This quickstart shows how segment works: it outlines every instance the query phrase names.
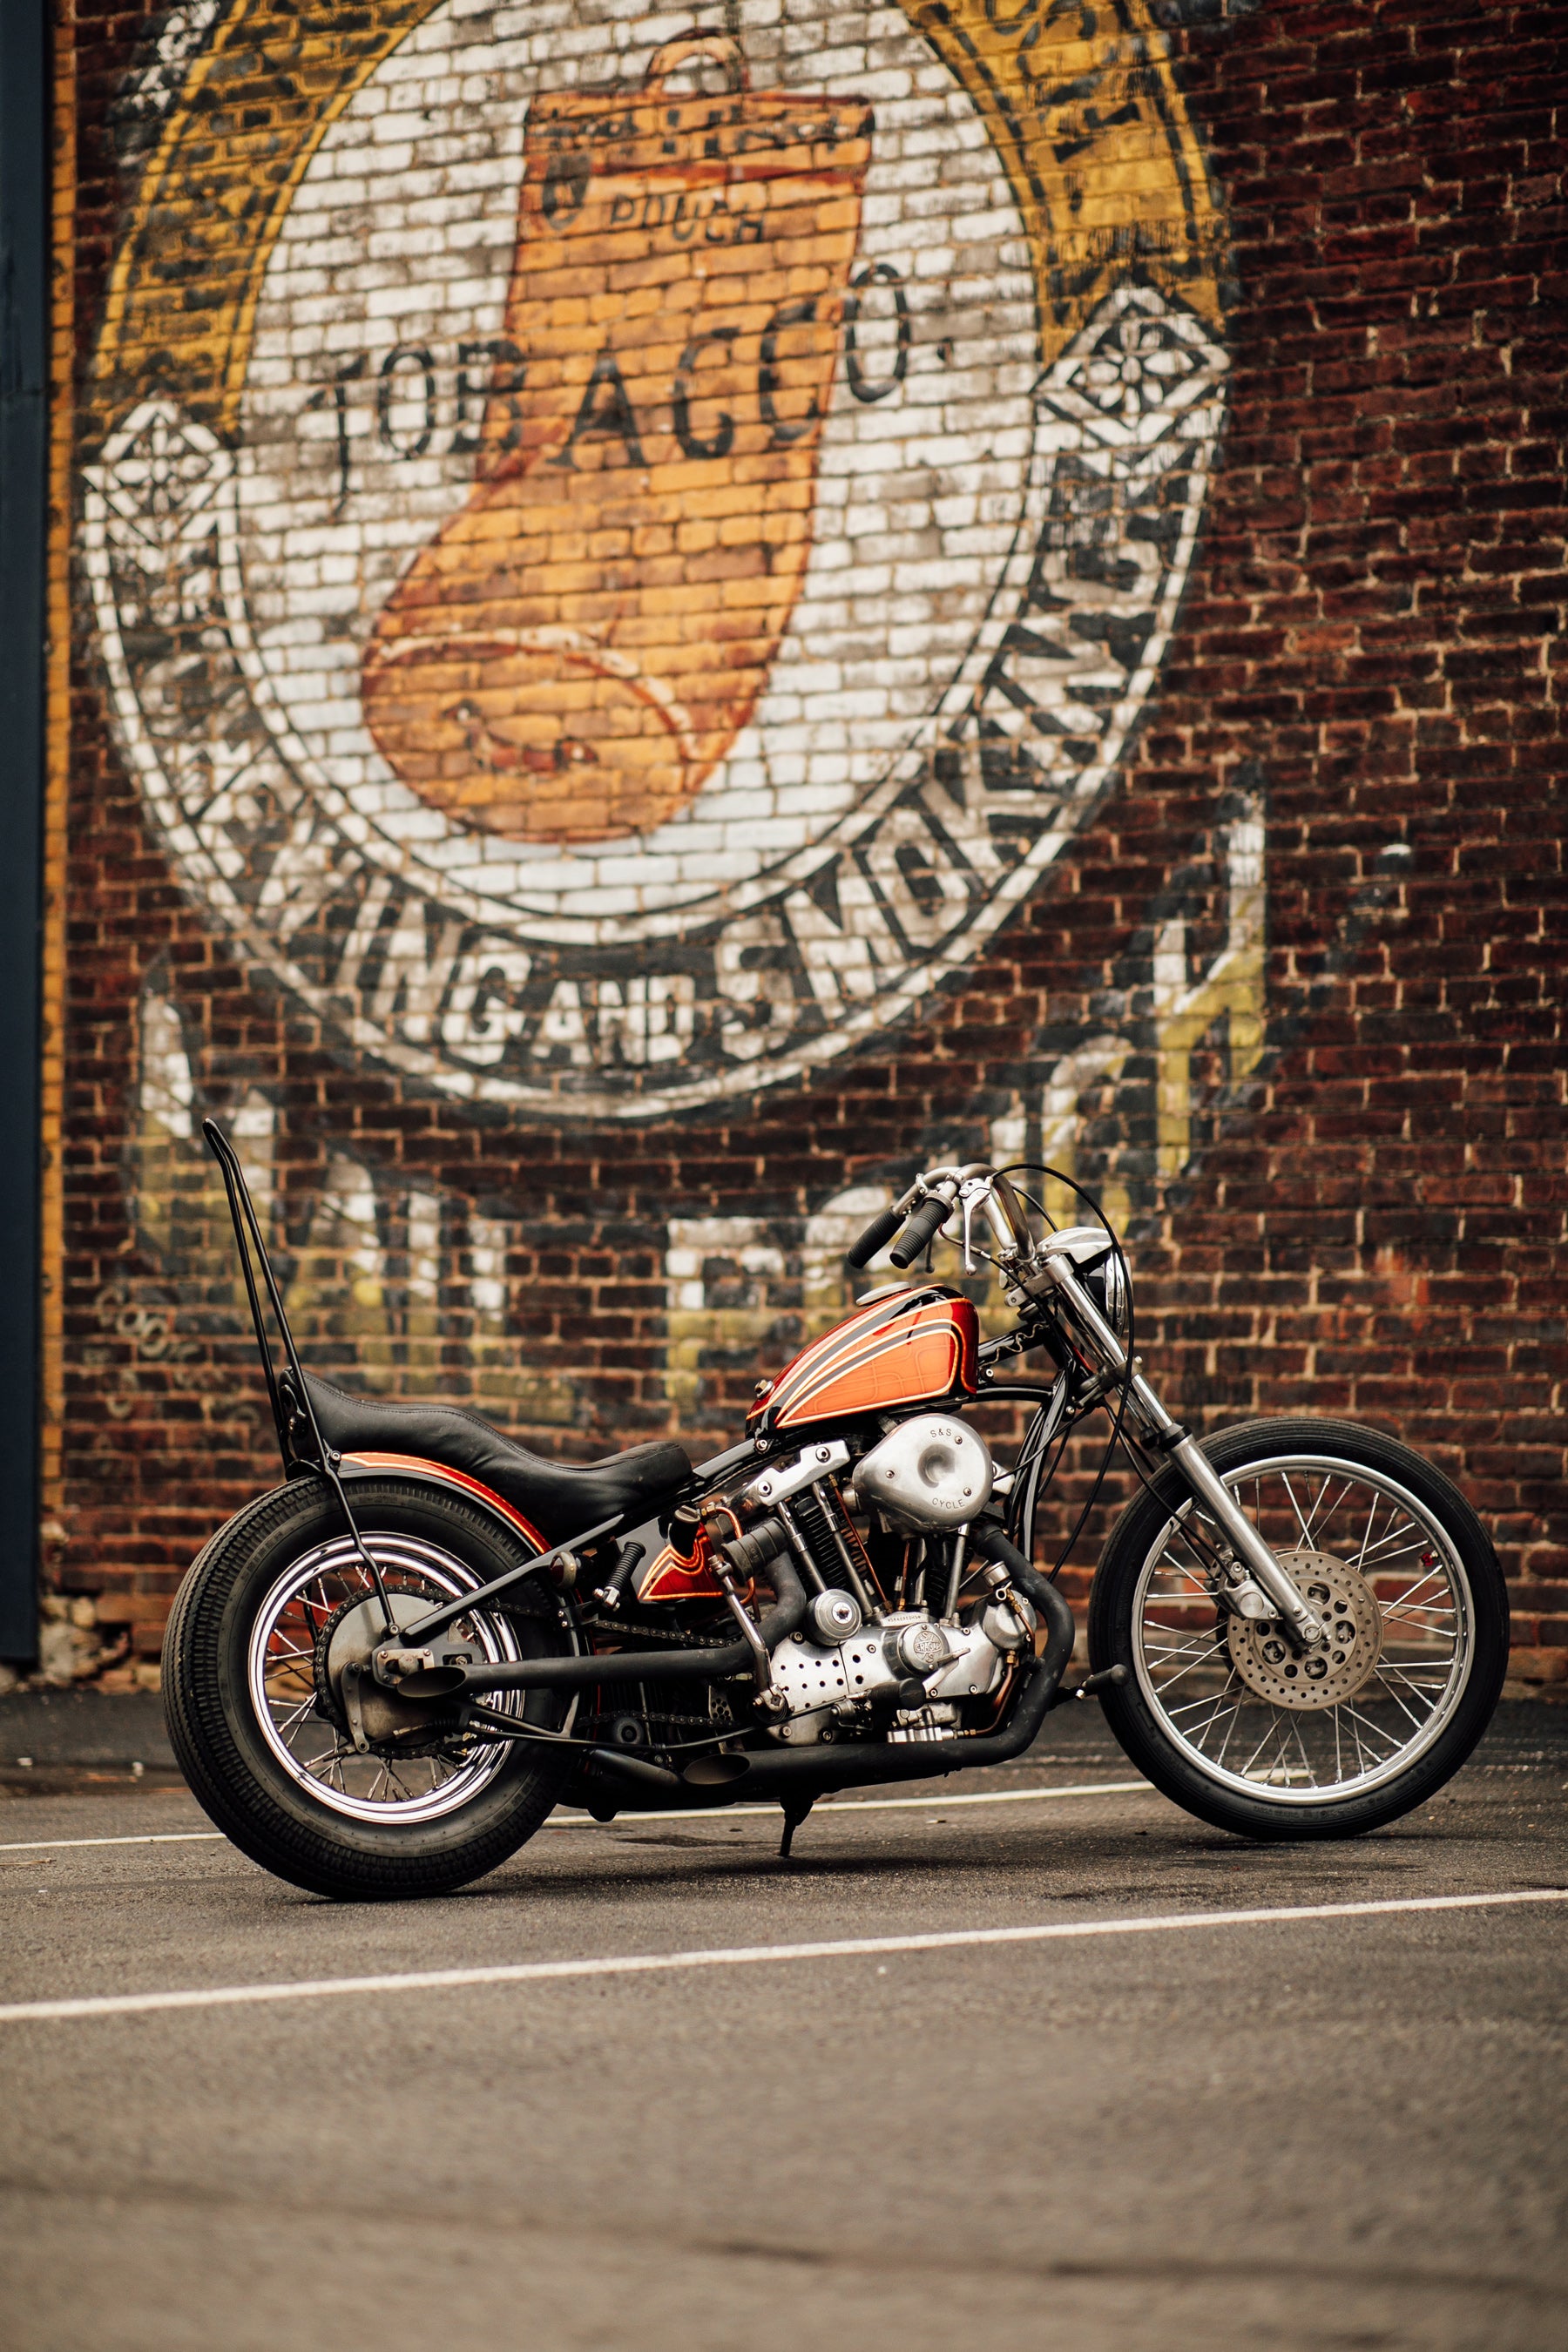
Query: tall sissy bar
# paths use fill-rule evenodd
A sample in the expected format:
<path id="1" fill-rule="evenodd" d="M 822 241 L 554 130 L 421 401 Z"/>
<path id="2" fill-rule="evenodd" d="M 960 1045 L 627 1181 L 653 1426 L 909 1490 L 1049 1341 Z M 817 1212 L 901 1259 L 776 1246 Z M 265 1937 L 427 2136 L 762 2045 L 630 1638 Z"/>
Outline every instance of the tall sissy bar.
<path id="1" fill-rule="evenodd" d="M 256 1339 L 263 1368 L 285 1479 L 315 1475 L 324 1479 L 333 1491 L 358 1555 L 370 1579 L 382 1612 L 384 1637 L 390 1638 L 398 1631 L 380 1568 L 363 1540 L 341 1474 L 340 1457 L 322 1437 L 279 1286 L 244 1173 L 232 1142 L 213 1117 L 203 1120 L 202 1134 L 218 1164 L 224 1183 Z M 288 1365 L 280 1373 L 276 1367 L 257 1278 L 258 1265 Z"/>

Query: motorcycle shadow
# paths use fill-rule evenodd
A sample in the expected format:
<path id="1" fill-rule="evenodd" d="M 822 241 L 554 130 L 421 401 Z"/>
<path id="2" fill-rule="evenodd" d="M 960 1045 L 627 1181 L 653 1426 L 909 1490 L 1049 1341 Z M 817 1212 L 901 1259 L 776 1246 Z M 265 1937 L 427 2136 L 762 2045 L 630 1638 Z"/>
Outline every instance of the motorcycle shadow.
<path id="1" fill-rule="evenodd" d="M 1000 1831 L 969 1852 L 927 1847 L 895 1852 L 841 1853 L 813 1852 L 808 1831 L 798 1832 L 795 1851 L 788 1857 L 753 1843 L 677 1831 L 627 1833 L 607 1842 L 614 1847 L 593 1864 L 522 1854 L 468 1892 L 500 1900 L 542 1890 L 591 1899 L 618 1899 L 630 1885 L 638 1890 L 787 1879 L 868 1885 L 920 1877 L 952 1886 L 983 1880 L 994 1889 L 1000 1875 L 1061 1876 L 1063 1883 L 1035 1888 L 1054 1902 L 1099 1902 L 1110 1897 L 1146 1895 L 1158 1878 L 1147 1869 L 1150 1847 L 1135 1843 L 1133 1832 L 1114 1832 L 1093 1841 L 1093 1862 L 1087 1857 L 1081 1832 L 1073 1839 L 1071 1853 L 1049 1852 L 1061 1834 L 1018 1850 L 1014 1832 L 1004 1853 Z M 616 1869 L 616 1857 L 637 1849 L 635 1876 Z M 1143 1864 L 1144 1871 L 1130 1878 L 1123 1875 L 1131 1863 Z M 1108 1864 L 1119 1873 L 1114 1882 L 1101 1874 Z M 1086 1863 L 1095 1874 L 1085 1884 Z"/>

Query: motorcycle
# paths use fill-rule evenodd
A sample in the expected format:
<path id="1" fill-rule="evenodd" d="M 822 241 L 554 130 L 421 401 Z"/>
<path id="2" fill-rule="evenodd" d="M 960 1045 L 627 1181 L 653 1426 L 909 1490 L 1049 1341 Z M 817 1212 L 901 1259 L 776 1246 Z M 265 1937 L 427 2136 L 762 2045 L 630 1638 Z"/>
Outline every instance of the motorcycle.
<path id="1" fill-rule="evenodd" d="M 1104 1218 L 1058 1230 L 1016 1167 L 935 1166 L 866 1228 L 847 1257 L 858 1272 L 886 1248 L 900 1273 L 758 1388 L 742 1442 L 697 1465 L 675 1442 L 647 1443 L 587 1465 L 542 1459 L 464 1409 L 348 1393 L 302 1369 L 238 1158 L 215 1120 L 203 1129 L 222 1170 L 284 1475 L 214 1534 L 180 1586 L 166 1633 L 163 1676 L 171 1739 L 191 1788 L 217 1827 L 271 1873 L 331 1897 L 403 1897 L 451 1891 L 505 1862 L 563 1802 L 598 1818 L 776 1801 L 789 1843 L 817 1799 L 840 1790 L 1001 1766 L 1026 1754 L 1065 1698 L 1096 1698 L 1132 1765 L 1205 1822 L 1259 1841 L 1352 1836 L 1391 1822 L 1434 1795 L 1471 1753 L 1499 1698 L 1509 1642 L 1506 1589 L 1488 1535 L 1449 1479 L 1399 1442 L 1337 1419 L 1258 1420 L 1199 1440 L 1164 1408 L 1136 1355 L 1132 1288 L 1122 1244 Z M 1075 1621 L 1036 1551 L 1040 1507 L 1072 1433 L 1100 1411 L 1138 1485 L 1103 1548 L 1090 1592 L 1088 1677 L 1068 1689 Z M 965 1278 L 991 1266 L 1012 1327 L 984 1340 L 971 1297 L 915 1266 L 955 1219 Z M 1002 1402 L 1030 1409 L 1016 1461 L 1001 1468 L 969 1416 Z"/>

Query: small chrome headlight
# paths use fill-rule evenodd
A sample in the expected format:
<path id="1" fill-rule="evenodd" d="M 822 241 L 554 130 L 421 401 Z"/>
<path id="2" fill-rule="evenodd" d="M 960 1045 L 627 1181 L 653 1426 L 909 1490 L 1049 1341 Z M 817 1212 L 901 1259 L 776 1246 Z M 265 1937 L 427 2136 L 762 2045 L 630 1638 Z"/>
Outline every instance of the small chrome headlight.
<path id="1" fill-rule="evenodd" d="M 1082 1278 L 1103 1315 L 1119 1339 L 1126 1340 L 1128 1331 L 1128 1287 L 1123 1262 L 1119 1255 L 1112 1251 L 1108 1253 L 1101 1265 L 1088 1272 Z"/>
<path id="2" fill-rule="evenodd" d="M 1105 1229 L 1097 1224 L 1065 1229 L 1049 1236 L 1044 1247 L 1052 1255 L 1065 1254 L 1072 1259 L 1076 1276 L 1119 1339 L 1126 1339 L 1129 1327 L 1129 1294 L 1124 1261 L 1110 1243 Z"/>

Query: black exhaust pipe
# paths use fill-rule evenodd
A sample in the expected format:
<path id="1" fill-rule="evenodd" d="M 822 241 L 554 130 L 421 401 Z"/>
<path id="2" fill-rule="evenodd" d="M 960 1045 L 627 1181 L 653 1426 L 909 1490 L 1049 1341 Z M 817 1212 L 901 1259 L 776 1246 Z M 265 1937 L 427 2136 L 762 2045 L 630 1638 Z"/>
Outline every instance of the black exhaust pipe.
<path id="1" fill-rule="evenodd" d="M 625 1683 L 647 1685 L 723 1679 L 753 1667 L 759 1655 L 753 1643 L 744 1638 L 722 1647 L 675 1651 L 627 1650 L 608 1654 L 470 1666 L 438 1667 L 405 1677 L 397 1687 L 413 1697 L 442 1697 L 503 1689 L 569 1689 Z M 727 1558 L 745 1548 L 738 1564 L 747 1574 L 763 1568 L 774 1588 L 775 1605 L 761 1621 L 756 1632 L 764 1654 L 797 1629 L 806 1616 L 808 1597 L 790 1557 L 788 1533 L 777 1519 L 769 1517 L 737 1543 L 724 1547 Z"/>
<path id="2" fill-rule="evenodd" d="M 941 1776 L 1012 1760 L 1030 1747 L 1054 1704 L 1076 1640 L 1074 1619 L 1060 1591 L 1028 1564 L 999 1528 L 984 1522 L 972 1529 L 971 1550 L 1005 1568 L 1014 1585 L 1036 1608 L 1047 1629 L 1046 1643 L 1003 1729 L 987 1735 L 897 1746 L 879 1744 L 747 1753 L 745 1773 L 719 1786 L 705 1785 L 685 1779 L 654 1789 L 640 1774 L 616 1790 L 616 1802 L 627 1811 L 673 1807 L 691 1811 L 720 1808 L 729 1802 L 764 1801 L 796 1806 L 849 1787 L 879 1785 Z"/>

